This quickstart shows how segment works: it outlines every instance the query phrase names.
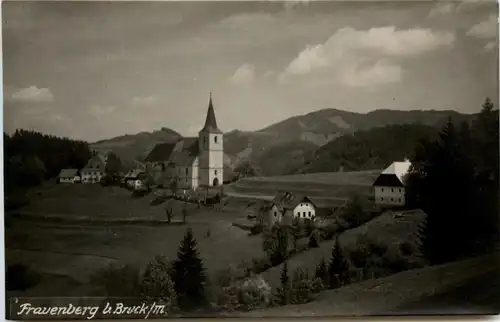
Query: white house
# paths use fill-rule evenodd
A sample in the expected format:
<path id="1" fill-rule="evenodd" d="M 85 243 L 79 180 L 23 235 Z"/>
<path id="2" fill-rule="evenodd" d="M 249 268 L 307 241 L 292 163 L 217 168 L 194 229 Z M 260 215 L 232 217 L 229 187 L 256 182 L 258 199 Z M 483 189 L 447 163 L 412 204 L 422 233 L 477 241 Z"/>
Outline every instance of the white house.
<path id="1" fill-rule="evenodd" d="M 62 169 L 59 175 L 58 176 L 59 183 L 74 183 L 77 181 L 78 175 L 78 170 L 76 169 Z"/>
<path id="2" fill-rule="evenodd" d="M 291 224 L 294 218 L 315 220 L 317 207 L 314 202 L 308 196 L 302 195 L 295 195 L 286 191 L 286 193 L 277 195 L 271 202 L 268 208 L 268 222 L 270 226 L 276 223 L 280 223 Z"/>
<path id="3" fill-rule="evenodd" d="M 81 171 L 81 179 L 82 183 L 99 183 L 105 174 L 105 170 L 106 166 L 107 158 L 105 155 L 100 154 L 96 154 L 91 157 L 87 164 Z"/>
<path id="4" fill-rule="evenodd" d="M 405 185 L 405 175 L 410 171 L 411 164 L 408 160 L 403 162 L 394 162 L 380 174 L 373 184 L 374 190 L 374 200 L 376 205 L 391 207 L 404 206 L 406 202 Z"/>
<path id="5" fill-rule="evenodd" d="M 174 141 L 157 144 L 148 155 L 145 159 L 146 166 L 151 173 L 156 183 L 168 186 L 172 180 L 177 180 L 179 189 L 195 189 L 198 187 L 205 187 L 218 186 L 223 183 L 223 157 L 224 153 L 223 144 L 223 133 L 217 126 L 211 94 L 210 95 L 208 110 L 204 126 L 199 132 L 198 137 L 192 137 L 184 138 Z"/>

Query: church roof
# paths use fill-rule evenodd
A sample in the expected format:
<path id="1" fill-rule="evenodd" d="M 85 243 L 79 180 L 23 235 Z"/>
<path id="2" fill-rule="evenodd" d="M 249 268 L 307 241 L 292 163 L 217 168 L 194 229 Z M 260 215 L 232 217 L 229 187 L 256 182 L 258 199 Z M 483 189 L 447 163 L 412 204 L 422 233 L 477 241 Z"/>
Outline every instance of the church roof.
<path id="1" fill-rule="evenodd" d="M 209 105 L 207 113 L 206 120 L 204 126 L 200 132 L 206 132 L 213 133 L 222 134 L 222 131 L 218 128 L 217 124 L 213 105 L 212 101 L 212 97 L 210 93 Z"/>
<path id="2" fill-rule="evenodd" d="M 156 144 L 155 146 L 145 159 L 146 162 L 154 162 L 167 161 L 172 153 L 173 150 L 177 143 L 177 141 L 172 141 L 174 142 L 168 142 Z"/>
<path id="3" fill-rule="evenodd" d="M 177 141 L 173 142 L 169 142 L 157 144 L 145 159 L 146 162 L 170 162 L 174 163 L 178 165 L 191 165 L 199 153 L 198 138 L 194 137 L 189 137 L 187 138 L 183 138 Z"/>

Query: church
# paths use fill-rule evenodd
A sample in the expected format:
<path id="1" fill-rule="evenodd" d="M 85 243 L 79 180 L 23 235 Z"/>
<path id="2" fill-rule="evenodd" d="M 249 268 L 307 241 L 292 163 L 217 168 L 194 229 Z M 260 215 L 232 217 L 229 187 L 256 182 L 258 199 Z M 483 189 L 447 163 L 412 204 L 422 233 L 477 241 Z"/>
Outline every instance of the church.
<path id="1" fill-rule="evenodd" d="M 145 158 L 146 168 L 152 174 L 154 183 L 158 185 L 169 186 L 173 180 L 177 180 L 178 188 L 183 189 L 195 189 L 199 187 L 209 187 L 218 186 L 223 183 L 223 132 L 218 128 L 212 101 L 212 96 L 210 92 L 208 109 L 204 126 L 199 132 L 198 137 L 187 137 L 174 141 L 157 144 Z"/>

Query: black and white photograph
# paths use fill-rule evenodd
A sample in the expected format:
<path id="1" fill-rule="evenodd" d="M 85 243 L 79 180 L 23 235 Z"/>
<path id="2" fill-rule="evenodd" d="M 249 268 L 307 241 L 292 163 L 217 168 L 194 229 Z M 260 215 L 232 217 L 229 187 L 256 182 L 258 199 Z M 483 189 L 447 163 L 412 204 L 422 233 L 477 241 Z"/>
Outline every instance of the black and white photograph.
<path id="1" fill-rule="evenodd" d="M 3 150 L 5 318 L 15 320 L 159 319 L 188 317 L 289 318 L 448 315 L 494 315 L 500 313 L 499 120 L 499 32 L 498 3 L 494 0 L 430 1 L 335 0 L 192 1 L 39 1 L 2 1 Z"/>

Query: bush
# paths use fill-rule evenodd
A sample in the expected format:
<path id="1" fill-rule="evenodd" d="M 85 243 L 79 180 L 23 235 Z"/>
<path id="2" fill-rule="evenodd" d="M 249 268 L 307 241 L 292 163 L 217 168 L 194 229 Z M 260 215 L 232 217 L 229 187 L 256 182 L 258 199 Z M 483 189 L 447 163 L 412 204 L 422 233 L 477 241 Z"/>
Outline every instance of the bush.
<path id="1" fill-rule="evenodd" d="M 271 261 L 269 259 L 265 258 L 262 258 L 258 259 L 252 259 L 252 270 L 255 274 L 259 274 L 265 271 L 273 266 Z"/>
<path id="2" fill-rule="evenodd" d="M 311 296 L 313 292 L 313 285 L 312 280 L 309 279 L 307 272 L 305 272 L 299 268 L 294 271 L 292 281 L 290 302 L 293 304 L 301 304 L 309 302 L 312 299 Z"/>
<path id="3" fill-rule="evenodd" d="M 259 224 L 255 224 L 255 225 L 251 227 L 250 231 L 250 235 L 255 235 L 259 234 L 263 232 L 263 226 Z"/>
<path id="4" fill-rule="evenodd" d="M 234 279 L 230 279 L 229 285 L 220 286 L 216 288 L 215 301 L 213 304 L 216 308 L 223 311 L 246 310 L 253 310 L 269 306 L 271 297 L 271 288 L 265 280 L 259 275 L 255 275 L 242 280 Z"/>
<path id="5" fill-rule="evenodd" d="M 177 297 L 174 288 L 174 284 L 170 276 L 172 272 L 171 264 L 165 256 L 156 256 L 154 260 L 147 265 L 141 280 L 141 295 L 147 299 L 156 301 L 166 306 L 168 312 L 176 306 Z"/>

